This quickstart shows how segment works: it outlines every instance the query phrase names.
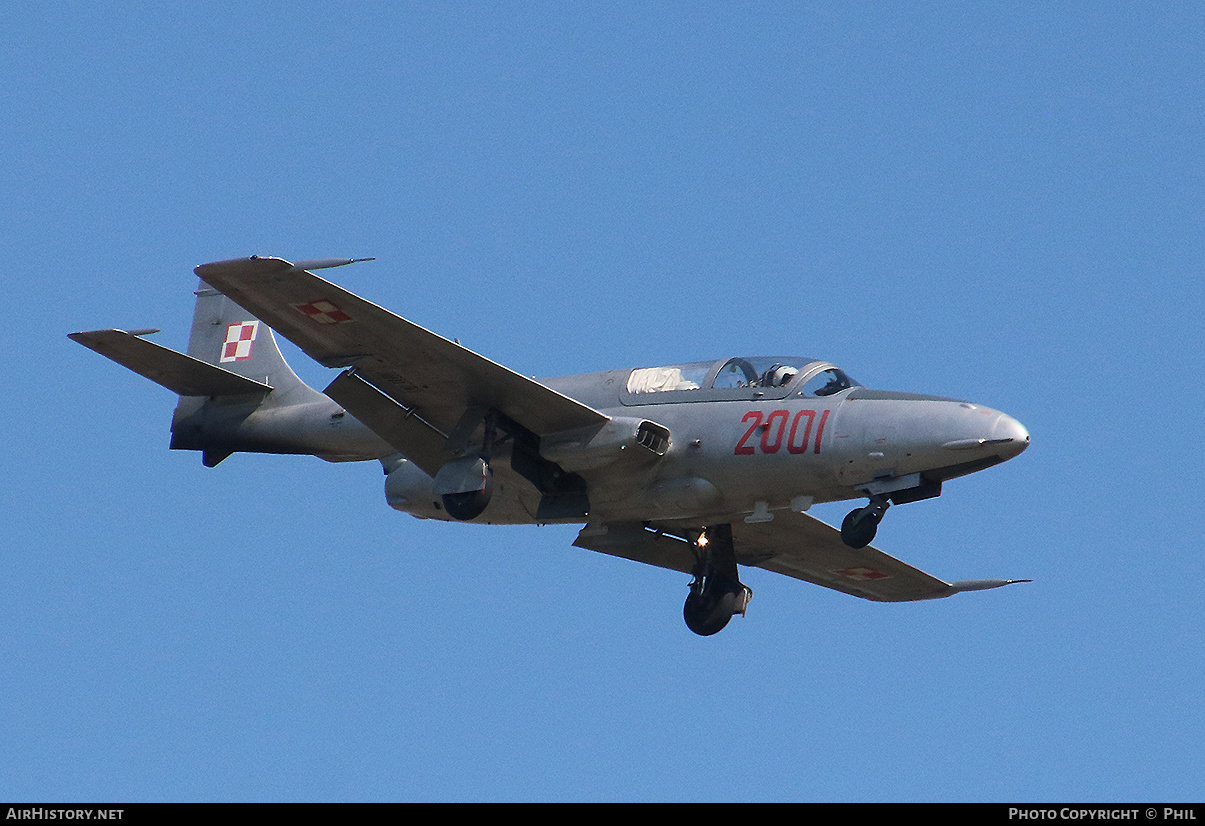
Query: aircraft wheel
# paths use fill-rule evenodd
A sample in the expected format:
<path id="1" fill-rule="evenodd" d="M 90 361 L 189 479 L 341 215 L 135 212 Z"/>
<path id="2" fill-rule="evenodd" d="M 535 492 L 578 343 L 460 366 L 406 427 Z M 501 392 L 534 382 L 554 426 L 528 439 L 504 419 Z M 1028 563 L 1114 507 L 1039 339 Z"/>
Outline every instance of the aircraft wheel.
<path id="1" fill-rule="evenodd" d="M 882 516 L 874 513 L 872 507 L 854 509 L 844 518 L 841 529 L 841 537 L 844 543 L 853 548 L 863 548 L 870 544 L 877 534 L 877 528 Z"/>
<path id="2" fill-rule="evenodd" d="M 684 604 L 683 614 L 687 627 L 693 632 L 702 636 L 714 635 L 724 628 L 735 613 L 739 612 L 740 587 L 726 584 L 697 592 L 693 587 Z"/>
<path id="3" fill-rule="evenodd" d="M 455 519 L 463 521 L 470 520 L 480 515 L 486 508 L 492 496 L 493 486 L 492 472 L 487 471 L 481 490 L 447 494 L 442 495 L 443 504 L 447 513 Z"/>

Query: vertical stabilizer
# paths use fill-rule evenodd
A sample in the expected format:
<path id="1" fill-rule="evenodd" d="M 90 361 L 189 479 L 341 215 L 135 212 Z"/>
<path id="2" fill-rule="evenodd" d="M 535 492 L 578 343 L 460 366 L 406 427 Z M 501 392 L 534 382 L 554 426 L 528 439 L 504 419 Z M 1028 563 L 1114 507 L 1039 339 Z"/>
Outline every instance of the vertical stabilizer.
<path id="1" fill-rule="evenodd" d="M 201 281 L 196 292 L 196 303 L 187 353 L 193 357 L 276 388 L 277 395 L 285 395 L 302 388 L 312 394 L 321 396 L 302 382 L 285 360 L 269 327 L 224 295 Z"/>

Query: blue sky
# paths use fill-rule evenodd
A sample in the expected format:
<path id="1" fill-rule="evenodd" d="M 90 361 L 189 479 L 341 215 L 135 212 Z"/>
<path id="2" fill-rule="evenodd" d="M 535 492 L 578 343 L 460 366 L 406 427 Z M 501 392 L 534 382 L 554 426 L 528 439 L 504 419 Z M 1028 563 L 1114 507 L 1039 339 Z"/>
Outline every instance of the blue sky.
<path id="1" fill-rule="evenodd" d="M 204 3 L 44 3 L 0 10 L 0 273 L 8 298 L 0 620 L 0 800 L 989 800 L 1200 801 L 1205 610 L 1201 538 L 1200 337 L 1205 256 L 1205 12 L 1192 3 L 656 3 Z M 195 453 L 167 450 L 172 395 L 67 340 L 68 331 L 161 326 L 160 344 L 185 347 L 198 263 L 250 254 L 377 257 L 331 276 L 349 289 L 525 374 L 551 375 L 743 354 L 798 353 L 833 359 L 866 385 L 968 398 L 1009 412 L 1031 429 L 1033 446 L 1013 462 L 949 484 L 941 498 L 891 510 L 875 544 L 943 578 L 1032 577 L 1035 583 L 924 604 L 878 605 L 753 569 L 751 611 L 715 638 L 696 638 L 681 623 L 686 577 L 573 548 L 574 528 L 428 525 L 386 507 L 379 466 L 240 454 L 209 470 Z M 331 377 L 290 349 L 293 365 L 318 387 Z M 849 506 L 816 507 L 831 522 Z"/>

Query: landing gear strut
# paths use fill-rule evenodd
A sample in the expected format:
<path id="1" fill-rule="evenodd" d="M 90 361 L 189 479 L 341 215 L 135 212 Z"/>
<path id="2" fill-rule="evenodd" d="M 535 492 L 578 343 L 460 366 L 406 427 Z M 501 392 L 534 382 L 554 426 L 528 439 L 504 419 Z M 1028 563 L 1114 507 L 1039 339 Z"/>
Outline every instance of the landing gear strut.
<path id="1" fill-rule="evenodd" d="M 739 582 L 730 524 L 708 527 L 695 542 L 698 561 L 692 573 L 694 577 L 683 611 L 686 624 L 691 631 L 702 636 L 710 636 L 722 630 L 736 613 L 744 615 L 747 604 L 752 595 L 751 589 Z"/>
<path id="2" fill-rule="evenodd" d="M 458 520 L 467 521 L 475 518 L 483 512 L 491 500 L 494 487 L 492 470 L 489 463 L 496 438 L 496 415 L 491 410 L 483 416 L 484 434 L 482 448 L 475 454 L 469 454 L 445 463 L 435 475 L 433 487 L 436 493 L 440 494 L 444 508 L 449 515 Z M 476 411 L 471 409 L 465 413 L 455 435 L 466 442 L 480 420 L 473 415 Z"/>
<path id="3" fill-rule="evenodd" d="M 841 529 L 841 536 L 844 543 L 853 548 L 863 548 L 870 544 L 876 535 L 878 526 L 890 505 L 887 497 L 883 496 L 871 497 L 868 505 L 851 511 L 843 521 Z"/>

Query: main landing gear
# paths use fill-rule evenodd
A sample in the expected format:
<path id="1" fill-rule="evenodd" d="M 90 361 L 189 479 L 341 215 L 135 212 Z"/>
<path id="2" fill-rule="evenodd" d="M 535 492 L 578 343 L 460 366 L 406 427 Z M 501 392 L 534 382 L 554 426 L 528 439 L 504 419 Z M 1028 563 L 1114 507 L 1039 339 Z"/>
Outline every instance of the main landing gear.
<path id="1" fill-rule="evenodd" d="M 689 593 L 684 606 L 683 613 L 687 627 L 693 632 L 702 636 L 710 636 L 722 630 L 736 613 L 743 615 L 753 591 L 739 581 L 730 524 L 708 527 L 694 542 L 697 558 Z"/>
<path id="2" fill-rule="evenodd" d="M 879 525 L 891 503 L 886 496 L 871 497 L 867 506 L 853 510 L 844 518 L 841 528 L 841 537 L 844 543 L 853 548 L 862 548 L 867 546 L 875 537 Z"/>

